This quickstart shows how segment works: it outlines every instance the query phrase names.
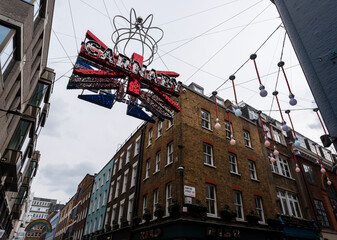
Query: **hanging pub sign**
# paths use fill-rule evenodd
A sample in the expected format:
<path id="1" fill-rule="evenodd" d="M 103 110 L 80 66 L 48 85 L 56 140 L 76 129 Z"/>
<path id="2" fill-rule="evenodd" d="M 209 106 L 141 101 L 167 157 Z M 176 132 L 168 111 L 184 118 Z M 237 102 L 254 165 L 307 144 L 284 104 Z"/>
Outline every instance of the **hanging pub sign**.
<path id="1" fill-rule="evenodd" d="M 149 69 L 144 63 L 149 60 L 143 60 L 143 56 L 136 53 L 129 57 L 121 53 L 116 53 L 110 48 L 109 48 L 92 33 L 88 30 L 84 41 L 82 42 L 80 51 L 72 74 L 67 85 L 67 89 L 80 89 L 87 90 L 97 93 L 88 95 L 79 95 L 79 98 L 99 105 L 104 107 L 111 108 L 116 101 L 123 102 L 128 104 L 127 114 L 147 121 L 154 122 L 153 118 L 142 110 L 146 110 L 161 119 L 172 119 L 174 112 L 179 112 L 180 108 L 177 104 L 171 97 L 178 97 L 180 94 L 180 83 L 175 80 L 180 75 L 172 71 L 160 71 L 153 69 Z M 135 32 L 140 31 L 145 28 L 144 24 L 149 17 L 143 22 L 142 18 L 137 18 L 135 25 Z M 151 62 L 153 59 L 154 50 L 157 46 L 157 42 L 154 41 L 152 49 Z M 133 31 L 133 25 L 130 23 L 130 31 Z M 149 38 L 148 33 L 144 34 L 140 33 Z M 118 40 L 116 44 L 123 40 Z M 147 46 L 150 44 L 143 42 Z M 133 40 L 131 36 L 129 40 Z"/>

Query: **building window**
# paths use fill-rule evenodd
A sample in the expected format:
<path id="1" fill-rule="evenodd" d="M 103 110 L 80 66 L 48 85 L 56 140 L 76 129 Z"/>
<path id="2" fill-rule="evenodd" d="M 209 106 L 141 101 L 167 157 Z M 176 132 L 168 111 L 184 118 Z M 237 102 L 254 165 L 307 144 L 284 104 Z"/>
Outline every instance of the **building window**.
<path id="1" fill-rule="evenodd" d="M 147 210 L 147 194 L 143 196 L 143 213 L 144 215 L 146 208 Z"/>
<path id="2" fill-rule="evenodd" d="M 152 143 L 153 130 L 152 127 L 149 131 L 148 136 L 148 145 L 149 147 Z"/>
<path id="3" fill-rule="evenodd" d="M 115 175 L 116 171 L 116 170 L 118 167 L 118 160 L 119 159 L 115 160 L 113 167 L 113 175 Z"/>
<path id="4" fill-rule="evenodd" d="M 249 162 L 250 178 L 254 180 L 257 180 L 257 175 L 256 171 L 255 162 L 250 160 L 247 162 Z"/>
<path id="5" fill-rule="evenodd" d="M 313 170 L 312 171 L 312 167 L 308 166 L 309 165 L 302 164 L 307 180 L 312 183 L 316 183 Z"/>
<path id="6" fill-rule="evenodd" d="M 173 142 L 170 142 L 167 146 L 167 165 L 168 165 L 172 163 L 173 163 Z"/>
<path id="7" fill-rule="evenodd" d="M 233 191 L 234 199 L 234 204 L 236 215 L 236 220 L 238 220 L 240 221 L 244 220 L 244 216 L 242 200 L 241 192 L 239 191 Z"/>
<path id="8" fill-rule="evenodd" d="M 201 118 L 202 122 L 201 120 L 202 127 L 207 129 L 211 129 L 210 126 L 210 113 L 207 111 L 203 109 L 201 109 Z"/>
<path id="9" fill-rule="evenodd" d="M 231 153 L 229 153 L 230 170 L 231 173 L 239 174 L 238 171 L 237 162 L 237 158 L 235 154 Z"/>
<path id="10" fill-rule="evenodd" d="M 15 49 L 14 42 L 14 38 L 15 30 L 9 28 L 0 24 L 0 56 L 1 72 L 2 76 L 14 58 L 14 53 Z"/>
<path id="11" fill-rule="evenodd" d="M 130 224 L 130 222 L 132 218 L 133 201 L 133 196 L 131 199 L 130 197 L 128 204 L 128 209 L 127 220 Z"/>
<path id="12" fill-rule="evenodd" d="M 260 221 L 258 222 L 263 223 L 265 222 L 265 220 L 264 215 L 262 202 L 262 198 L 259 196 L 254 196 L 256 208 L 256 212 L 259 217 L 260 217 Z"/>
<path id="13" fill-rule="evenodd" d="M 30 122 L 24 120 L 20 120 L 18 125 L 8 145 L 8 149 L 19 151 L 22 147 L 24 141 L 28 132 L 30 126 Z"/>
<path id="14" fill-rule="evenodd" d="M 283 214 L 288 215 L 294 216 L 300 218 L 302 217 L 299 205 L 299 203 L 297 198 L 298 197 L 293 194 L 286 191 L 277 191 L 277 196 L 279 200 L 281 209 Z"/>
<path id="15" fill-rule="evenodd" d="M 106 182 L 109 181 L 111 172 L 111 168 L 110 170 L 109 168 L 108 173 L 106 177 Z"/>
<path id="16" fill-rule="evenodd" d="M 103 180 L 101 182 L 101 186 L 103 186 L 105 177 L 105 174 L 103 174 L 103 176 L 101 180 Z"/>
<path id="17" fill-rule="evenodd" d="M 206 184 L 206 196 L 207 214 L 209 216 L 216 217 L 217 215 L 216 197 L 216 193 L 215 186 L 210 184 Z"/>
<path id="18" fill-rule="evenodd" d="M 97 211 L 100 207 L 101 194 L 100 194 L 98 199 L 97 206 Z"/>
<path id="19" fill-rule="evenodd" d="M 118 221 L 119 225 L 120 225 L 124 215 L 123 212 L 124 214 L 124 202 L 125 198 L 124 200 L 120 202 L 119 217 Z"/>
<path id="20" fill-rule="evenodd" d="M 117 179 L 116 187 L 115 194 L 114 198 L 117 198 L 119 193 L 120 185 L 121 177 L 120 175 Z"/>
<path id="21" fill-rule="evenodd" d="M 120 155 L 119 162 L 119 166 L 118 170 L 122 169 L 123 164 L 124 152 Z"/>
<path id="22" fill-rule="evenodd" d="M 226 138 L 231 138 L 233 135 L 234 135 L 233 133 L 233 129 L 232 122 L 230 125 L 229 123 L 226 119 L 225 121 L 225 128 Z M 232 132 L 232 136 L 231 135 L 231 130 Z"/>
<path id="23" fill-rule="evenodd" d="M 41 100 L 49 85 L 39 82 L 38 83 L 31 98 L 29 102 L 29 104 L 33 106 L 38 107 L 40 106 Z"/>
<path id="24" fill-rule="evenodd" d="M 140 145 L 140 135 L 136 140 L 135 144 L 134 155 L 135 156 L 139 153 Z"/>
<path id="25" fill-rule="evenodd" d="M 212 145 L 206 144 L 208 143 L 203 143 L 203 150 L 204 160 L 204 164 L 214 166 L 213 161 L 213 149 Z"/>
<path id="26" fill-rule="evenodd" d="M 131 155 L 131 151 L 132 145 L 131 145 L 127 148 L 126 159 L 126 163 L 130 162 Z"/>
<path id="27" fill-rule="evenodd" d="M 116 203 L 113 207 L 112 213 L 111 216 L 111 225 L 112 227 L 114 223 L 113 223 L 116 219 L 116 211 L 117 205 Z"/>
<path id="28" fill-rule="evenodd" d="M 278 130 L 274 129 L 272 129 L 273 133 L 274 141 L 275 141 L 279 143 L 283 144 L 283 139 L 281 134 Z"/>
<path id="29" fill-rule="evenodd" d="M 106 205 L 105 204 L 107 192 L 107 190 L 105 190 L 104 193 L 102 201 L 102 206 Z"/>
<path id="30" fill-rule="evenodd" d="M 154 214 L 158 203 L 159 196 L 158 193 L 158 189 L 155 189 L 153 192 L 153 212 Z M 156 216 L 153 217 L 156 218 Z"/>
<path id="31" fill-rule="evenodd" d="M 134 186 L 135 186 L 137 173 L 137 162 L 133 164 L 132 171 L 131 183 L 130 188 Z"/>
<path id="32" fill-rule="evenodd" d="M 172 202 L 172 185 L 173 184 L 169 183 L 167 184 L 166 185 L 166 216 L 170 215 L 169 214 L 169 207 Z"/>
<path id="33" fill-rule="evenodd" d="M 162 125 L 163 125 L 162 121 L 159 120 L 158 123 L 158 134 L 157 138 L 159 138 L 162 134 Z"/>
<path id="34" fill-rule="evenodd" d="M 290 178 L 291 176 L 289 168 L 288 161 L 284 158 L 279 155 L 278 157 L 277 155 L 276 161 L 273 163 L 271 163 L 272 172 L 279 174 L 283 176 L 288 177 Z"/>
<path id="35" fill-rule="evenodd" d="M 325 209 L 322 201 L 314 199 L 314 201 L 317 213 L 317 217 L 320 222 L 320 224 L 324 227 L 328 227 L 330 226 Z"/>
<path id="36" fill-rule="evenodd" d="M 146 161 L 146 166 L 145 179 L 149 178 L 150 164 L 150 159 L 149 159 L 147 160 Z"/>
<path id="37" fill-rule="evenodd" d="M 124 174 L 124 178 L 123 183 L 122 193 L 124 193 L 126 191 L 128 179 L 128 171 L 129 173 L 128 169 Z"/>
<path id="38" fill-rule="evenodd" d="M 115 181 L 114 181 L 111 183 L 109 197 L 108 201 L 109 203 L 112 199 L 113 190 L 114 184 Z"/>
<path id="39" fill-rule="evenodd" d="M 156 154 L 156 163 L 155 172 L 161 171 L 160 170 L 160 161 L 161 155 L 159 150 Z"/>
<path id="40" fill-rule="evenodd" d="M 174 124 L 174 115 L 172 115 L 172 119 L 168 119 L 168 125 L 167 129 L 171 128 Z"/>
<path id="41" fill-rule="evenodd" d="M 253 147 L 251 146 L 250 133 L 248 131 L 244 130 L 243 131 L 244 138 L 245 146 L 249 147 Z"/>

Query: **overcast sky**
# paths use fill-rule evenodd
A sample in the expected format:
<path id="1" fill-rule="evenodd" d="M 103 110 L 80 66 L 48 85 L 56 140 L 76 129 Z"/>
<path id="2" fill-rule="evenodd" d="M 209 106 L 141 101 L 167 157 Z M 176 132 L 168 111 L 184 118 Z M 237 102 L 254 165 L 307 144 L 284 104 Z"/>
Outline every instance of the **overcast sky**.
<path id="1" fill-rule="evenodd" d="M 270 0 L 198 0 L 172 1 L 145 0 L 141 1 L 131 0 L 56 0 L 49 54 L 48 66 L 55 69 L 57 80 L 50 100 L 51 104 L 49 116 L 38 140 L 37 149 L 41 151 L 41 159 L 37 175 L 33 183 L 32 190 L 37 197 L 53 198 L 64 203 L 76 192 L 77 186 L 85 175 L 97 173 L 113 156 L 116 150 L 142 121 L 125 115 L 127 105 L 117 102 L 111 110 L 77 99 L 81 91 L 77 90 L 65 90 L 79 48 L 87 30 L 92 32 L 111 48 L 113 48 L 111 37 L 113 29 L 108 16 L 112 19 L 116 15 L 122 15 L 128 18 L 131 8 L 135 9 L 138 15 L 145 19 L 150 13 L 154 15 L 152 26 L 163 28 L 164 36 L 158 45 L 160 58 L 156 55 L 155 60 L 148 68 L 176 71 L 180 74 L 178 80 L 188 85 L 194 82 L 204 87 L 207 96 L 217 88 L 249 58 L 281 23 L 277 10 Z M 276 89 L 280 92 L 279 99 L 283 110 L 290 109 L 295 129 L 315 141 L 319 142 L 319 137 L 323 132 L 316 115 L 310 108 L 316 107 L 316 105 L 288 38 L 285 41 L 283 53 L 287 77 L 298 102 L 295 107 L 289 106 L 288 91 L 282 74 L 277 81 L 277 64 L 280 60 L 285 31 L 281 26 L 260 49 L 256 61 L 263 83 L 269 93 L 266 98 L 260 98 L 258 89 L 259 85 L 252 60 L 236 73 L 235 81 L 238 101 L 243 101 L 281 121 L 280 112 L 270 111 L 272 102 L 271 93 Z M 234 101 L 234 97 L 231 83 L 227 82 L 217 91 L 220 97 Z M 119 27 L 128 26 L 123 22 L 118 22 Z M 275 101 L 271 110 L 278 110 Z M 286 115 L 285 120 L 289 122 Z"/>

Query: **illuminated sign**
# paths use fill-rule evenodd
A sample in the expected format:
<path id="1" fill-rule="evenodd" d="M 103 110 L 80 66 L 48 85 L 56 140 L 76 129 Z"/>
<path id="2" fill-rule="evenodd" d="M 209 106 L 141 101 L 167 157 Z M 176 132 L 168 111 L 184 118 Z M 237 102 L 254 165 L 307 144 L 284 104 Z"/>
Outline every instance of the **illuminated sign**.
<path id="1" fill-rule="evenodd" d="M 177 97 L 180 95 L 180 89 L 181 83 L 177 82 L 175 78 L 180 75 L 171 71 L 160 71 L 153 69 L 147 71 L 147 66 L 143 62 L 143 57 L 134 52 L 131 58 L 121 54 L 116 54 L 102 42 L 91 32 L 87 31 L 85 40 L 82 44 L 75 67 L 68 83 L 67 89 L 82 89 L 95 91 L 98 95 L 80 95 L 79 98 L 105 107 L 111 108 L 115 101 L 123 102 L 132 107 L 136 107 L 139 114 L 135 114 L 140 118 L 147 121 L 151 121 L 152 117 L 143 117 L 145 113 L 142 109 L 147 109 L 159 118 L 172 119 L 174 111 L 179 112 L 180 108 L 170 96 Z M 135 112 L 131 113 L 128 109 L 128 114 L 134 116 Z M 110 92 L 105 92 L 115 90 L 115 95 Z"/>

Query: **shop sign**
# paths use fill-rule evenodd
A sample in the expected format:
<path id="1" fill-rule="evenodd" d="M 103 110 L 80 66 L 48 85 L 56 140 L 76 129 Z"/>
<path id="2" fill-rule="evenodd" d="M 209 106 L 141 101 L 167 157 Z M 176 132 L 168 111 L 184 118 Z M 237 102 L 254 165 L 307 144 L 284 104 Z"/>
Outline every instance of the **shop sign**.
<path id="1" fill-rule="evenodd" d="M 160 236 L 161 236 L 162 232 L 163 231 L 159 228 L 154 228 L 156 229 L 151 229 L 147 231 L 144 231 L 140 233 L 141 237 L 142 240 L 156 238 Z"/>
<path id="2" fill-rule="evenodd" d="M 195 197 L 195 187 L 186 186 L 185 184 L 184 189 L 184 195 L 190 197 Z"/>
<path id="3" fill-rule="evenodd" d="M 239 240 L 240 238 L 240 230 L 236 229 L 218 228 L 211 227 L 207 227 L 206 230 L 206 236 L 221 237 L 222 239 L 235 240 Z"/>

